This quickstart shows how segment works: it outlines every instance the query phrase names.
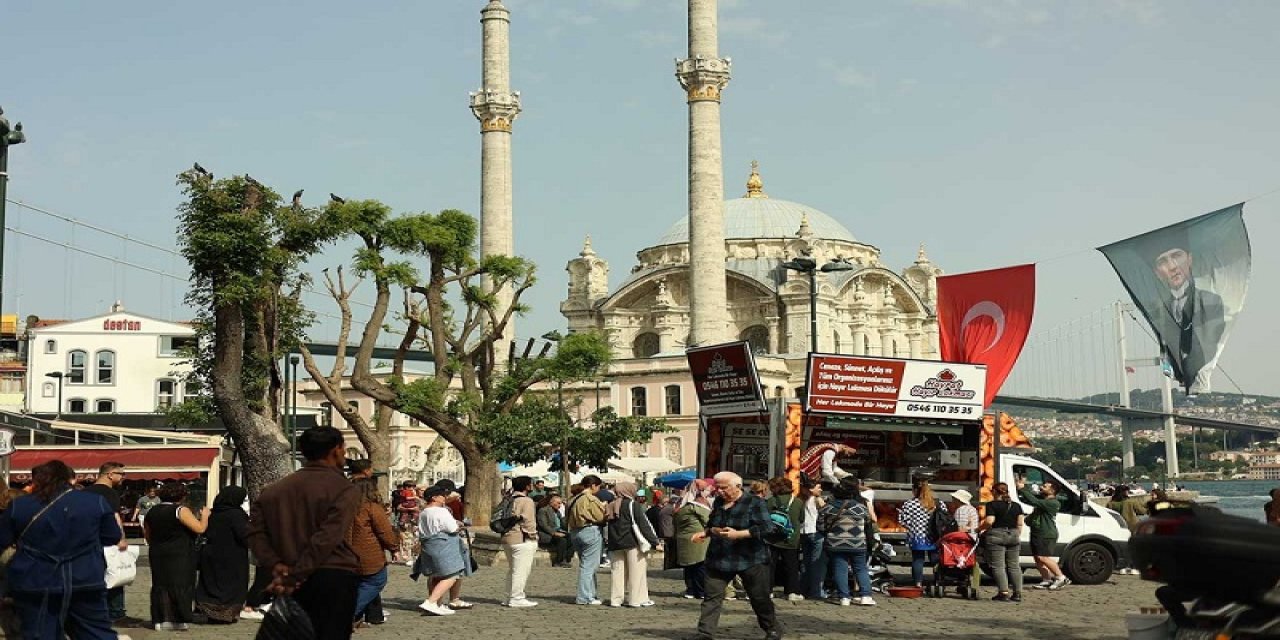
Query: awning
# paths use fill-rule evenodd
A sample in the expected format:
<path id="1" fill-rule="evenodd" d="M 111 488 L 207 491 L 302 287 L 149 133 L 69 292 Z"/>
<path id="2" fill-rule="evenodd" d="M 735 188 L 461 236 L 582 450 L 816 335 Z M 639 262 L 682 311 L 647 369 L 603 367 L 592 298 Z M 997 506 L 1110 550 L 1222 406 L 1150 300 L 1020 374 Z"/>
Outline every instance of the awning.
<path id="1" fill-rule="evenodd" d="M 79 447 L 72 449 L 19 449 L 10 456 L 11 479 L 20 479 L 30 474 L 32 467 L 51 460 L 62 460 L 78 474 L 96 474 L 100 466 L 107 462 L 118 462 L 124 464 L 127 479 L 198 479 L 201 473 L 207 473 L 221 453 L 218 448 L 157 447 L 153 448 Z"/>

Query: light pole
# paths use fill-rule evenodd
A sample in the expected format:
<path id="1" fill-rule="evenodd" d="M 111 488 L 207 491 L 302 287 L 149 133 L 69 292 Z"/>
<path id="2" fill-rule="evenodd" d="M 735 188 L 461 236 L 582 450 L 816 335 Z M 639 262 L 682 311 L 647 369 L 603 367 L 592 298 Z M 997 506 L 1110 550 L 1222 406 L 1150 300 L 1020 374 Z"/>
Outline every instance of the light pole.
<path id="1" fill-rule="evenodd" d="M 8 152 L 9 146 L 24 143 L 26 139 L 21 122 L 15 123 L 11 128 L 8 121 L 3 115 L 3 108 L 0 108 L 0 306 L 2 306 L 3 294 L 3 274 L 5 227 L 6 221 L 5 215 L 6 205 L 8 173 L 7 174 Z M 59 415 L 61 410 L 59 405 Z"/>
<path id="2" fill-rule="evenodd" d="M 563 416 L 565 423 L 561 436 L 560 449 L 560 459 L 559 482 L 562 499 L 569 495 L 570 479 L 569 439 L 572 426 L 572 422 L 565 411 L 563 395 L 563 386 L 564 382 L 563 377 L 556 375 L 557 405 L 558 410 Z M 542 335 L 542 339 L 547 341 L 548 346 L 541 352 L 545 355 L 552 343 L 557 345 L 564 337 L 557 331 L 553 330 Z"/>
<path id="3" fill-rule="evenodd" d="M 781 264 L 786 269 L 803 273 L 808 275 L 809 283 L 810 342 L 811 352 L 818 352 L 817 314 L 816 307 L 817 302 L 816 273 L 820 271 L 825 273 L 849 271 L 853 271 L 856 267 L 843 258 L 833 259 L 819 268 L 815 259 L 805 256 L 800 256 Z"/>
<path id="4" fill-rule="evenodd" d="M 55 419 L 60 419 L 63 405 L 63 383 L 65 375 L 62 371 L 45 373 L 46 377 L 57 379 L 57 409 L 55 413 Z"/>
<path id="5" fill-rule="evenodd" d="M 296 428 L 297 390 L 298 378 L 297 369 L 300 362 L 300 357 L 292 354 L 289 358 L 289 362 L 291 366 L 291 377 L 292 388 L 289 394 L 289 415 L 288 420 L 290 431 L 291 450 L 290 451 L 291 459 L 290 463 L 292 467 L 296 458 Z"/>

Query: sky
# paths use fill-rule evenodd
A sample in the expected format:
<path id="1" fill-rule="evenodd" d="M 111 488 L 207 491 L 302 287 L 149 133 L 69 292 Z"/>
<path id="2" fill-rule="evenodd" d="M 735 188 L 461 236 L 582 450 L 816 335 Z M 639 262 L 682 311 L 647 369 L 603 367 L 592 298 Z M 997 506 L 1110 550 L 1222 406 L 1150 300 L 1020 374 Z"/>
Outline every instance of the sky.
<path id="1" fill-rule="evenodd" d="M 721 55 L 733 59 L 733 77 L 722 99 L 726 197 L 741 196 L 752 159 L 759 160 L 767 193 L 830 213 L 897 270 L 913 262 L 919 244 L 949 274 L 1031 262 L 1038 263 L 1037 334 L 1098 314 L 1126 294 L 1095 247 L 1245 200 L 1254 259 L 1252 288 L 1220 363 L 1243 392 L 1280 395 L 1272 330 L 1280 314 L 1276 290 L 1280 259 L 1266 248 L 1280 240 L 1280 192 L 1280 164 L 1280 85 L 1271 80 L 1280 62 L 1274 39 L 1280 2 L 1152 0 L 896 0 L 845 2 L 720 0 Z M 217 175 L 248 173 L 284 194 L 305 187 L 307 204 L 323 205 L 329 193 L 382 200 L 398 211 L 479 210 L 479 131 L 466 100 L 480 84 L 480 0 L 170 3 L 6 0 L 2 16 L 0 106 L 27 129 L 28 143 L 11 148 L 9 197 L 85 224 L 77 225 L 10 204 L 3 310 L 48 318 L 79 318 L 101 314 L 118 298 L 130 311 L 165 318 L 191 317 L 181 304 L 186 270 L 175 247 L 176 174 L 198 161 Z M 557 309 L 566 292 L 565 262 L 576 256 L 587 233 L 619 285 L 643 249 L 686 213 L 686 107 L 672 63 L 685 52 L 685 3 L 678 0 L 512 0 L 512 84 L 524 101 L 513 137 L 515 247 L 540 269 L 519 334 L 532 337 L 565 325 Z M 307 266 L 313 271 L 350 263 L 350 246 L 332 246 Z M 320 313 L 334 313 L 333 302 L 314 294 L 307 301 Z M 323 315 L 316 338 L 337 333 Z M 1236 390 L 1219 374 L 1215 390 Z M 74 246 L 65 249 L 22 233 Z"/>

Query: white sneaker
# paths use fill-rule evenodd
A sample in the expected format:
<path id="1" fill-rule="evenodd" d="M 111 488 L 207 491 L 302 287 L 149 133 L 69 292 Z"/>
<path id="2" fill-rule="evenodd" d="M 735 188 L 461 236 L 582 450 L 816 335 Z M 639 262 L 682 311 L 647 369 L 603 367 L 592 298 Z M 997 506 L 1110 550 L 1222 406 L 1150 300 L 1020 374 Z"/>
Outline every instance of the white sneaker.
<path id="1" fill-rule="evenodd" d="M 846 607 L 851 605 L 851 599 L 849 598 L 841 598 L 839 602 L 839 606 Z"/>
<path id="2" fill-rule="evenodd" d="M 519 599 L 517 600 L 510 600 L 507 604 L 508 607 L 515 608 L 527 608 L 537 606 L 537 602 L 526 599 Z"/>
<path id="3" fill-rule="evenodd" d="M 1044 580 L 1037 584 L 1032 586 L 1032 588 L 1039 589 L 1048 589 L 1054 582 L 1054 580 Z"/>
<path id="4" fill-rule="evenodd" d="M 858 599 L 857 604 L 861 606 L 876 606 L 877 602 L 873 598 L 869 596 L 865 596 Z"/>
<path id="5" fill-rule="evenodd" d="M 264 613 L 254 610 L 240 612 L 240 619 L 247 620 L 262 621 L 265 617 Z"/>
<path id="6" fill-rule="evenodd" d="M 259 607 L 258 606 L 258 610 L 264 614 L 268 613 L 272 607 L 272 603 L 268 602 Z"/>
<path id="7" fill-rule="evenodd" d="M 593 599 L 589 601 L 577 603 L 578 604 L 586 606 L 597 606 L 603 604 L 601 600 L 597 599 Z"/>
<path id="8" fill-rule="evenodd" d="M 1060 576 L 1053 581 L 1051 585 L 1046 589 L 1055 591 L 1060 589 L 1070 584 L 1070 580 L 1065 576 Z"/>
<path id="9" fill-rule="evenodd" d="M 429 601 L 425 601 L 419 605 L 418 608 L 431 615 L 440 616 L 455 615 L 455 611 L 439 604 Z"/>
<path id="10" fill-rule="evenodd" d="M 656 604 L 652 601 L 644 601 L 646 602 L 637 603 L 628 605 L 629 607 L 636 608 L 652 607 Z"/>
<path id="11" fill-rule="evenodd" d="M 792 593 L 787 596 L 788 601 L 793 602 L 797 602 L 804 601 L 805 597 L 800 594 Z"/>

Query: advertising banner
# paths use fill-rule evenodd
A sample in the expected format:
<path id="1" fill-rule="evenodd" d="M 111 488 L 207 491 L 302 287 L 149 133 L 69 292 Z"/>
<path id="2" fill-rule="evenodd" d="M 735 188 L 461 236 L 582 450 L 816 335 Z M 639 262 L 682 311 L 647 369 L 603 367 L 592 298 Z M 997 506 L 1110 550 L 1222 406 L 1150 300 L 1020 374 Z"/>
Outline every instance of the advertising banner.
<path id="1" fill-rule="evenodd" d="M 753 355 L 746 340 L 731 343 L 688 349 L 686 355 L 703 415 L 734 415 L 760 413 L 766 410 Z"/>
<path id="2" fill-rule="evenodd" d="M 933 361 L 893 359 L 829 354 L 810 354 L 808 365 L 806 405 L 808 411 L 834 414 L 909 417 L 955 420 L 979 420 L 983 414 L 986 377 L 986 366 Z"/>

